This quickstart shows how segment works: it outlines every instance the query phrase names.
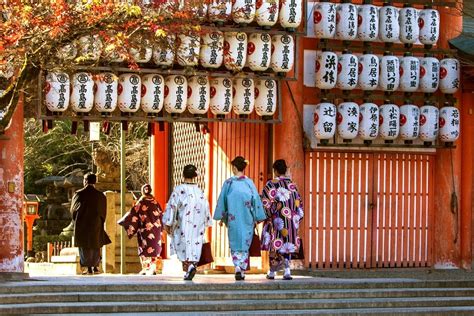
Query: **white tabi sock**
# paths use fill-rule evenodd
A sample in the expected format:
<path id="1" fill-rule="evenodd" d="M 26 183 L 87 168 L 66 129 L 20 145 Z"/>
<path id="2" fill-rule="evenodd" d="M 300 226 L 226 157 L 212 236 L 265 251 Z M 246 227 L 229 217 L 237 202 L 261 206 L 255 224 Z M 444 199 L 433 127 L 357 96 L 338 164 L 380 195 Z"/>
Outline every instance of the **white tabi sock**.
<path id="1" fill-rule="evenodd" d="M 268 274 L 266 274 L 270 277 L 275 277 L 275 271 L 269 270 Z"/>
<path id="2" fill-rule="evenodd" d="M 235 273 L 241 272 L 242 274 L 241 268 L 238 266 L 236 266 L 235 269 Z"/>
<path id="3" fill-rule="evenodd" d="M 284 275 L 290 276 L 291 274 L 290 268 L 288 267 L 289 268 L 285 268 L 284 271 Z"/>
<path id="4" fill-rule="evenodd" d="M 193 267 L 194 269 L 194 264 L 190 264 L 188 267 L 188 272 L 190 272 Z"/>

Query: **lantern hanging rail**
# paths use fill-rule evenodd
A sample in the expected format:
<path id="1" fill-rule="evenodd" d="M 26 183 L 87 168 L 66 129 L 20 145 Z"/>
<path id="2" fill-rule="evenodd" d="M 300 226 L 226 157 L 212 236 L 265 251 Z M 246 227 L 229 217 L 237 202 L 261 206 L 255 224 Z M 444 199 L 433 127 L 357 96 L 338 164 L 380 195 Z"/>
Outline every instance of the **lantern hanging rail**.
<path id="1" fill-rule="evenodd" d="M 317 97 L 320 99 L 341 99 L 360 100 L 364 99 L 381 100 L 389 100 L 396 99 L 401 100 L 426 101 L 435 101 L 440 103 L 447 102 L 454 103 L 458 100 L 453 95 L 449 95 L 437 93 L 432 94 L 428 96 L 428 95 L 422 92 L 412 92 L 407 95 L 403 91 L 398 91 L 389 95 L 385 94 L 385 92 L 380 90 L 374 91 L 368 91 L 357 93 L 352 92 L 350 93 L 339 92 L 323 93 L 320 89 L 318 94 L 317 92 Z"/>
<path id="2" fill-rule="evenodd" d="M 394 0 L 392 1 L 390 0 L 386 1 L 383 1 L 390 4 L 403 6 L 404 4 L 417 5 L 423 6 L 424 5 L 430 5 L 434 7 L 448 7 L 453 8 L 457 6 L 457 1 L 455 0 L 400 0 L 402 1 Z"/>
<path id="3" fill-rule="evenodd" d="M 434 152 L 438 149 L 445 149 L 456 148 L 456 145 L 442 145 L 437 143 L 429 146 L 421 144 L 372 144 L 350 143 L 342 144 L 344 143 L 338 143 L 322 144 L 318 143 L 317 147 L 307 148 L 304 149 L 305 152 L 311 152 L 332 151 L 336 148 L 342 151 L 345 150 L 349 150 L 353 151 L 355 149 L 365 152 L 370 151 L 376 149 L 385 150 L 389 150 L 393 149 L 395 151 L 400 152 L 400 150 L 407 150 L 407 154 L 414 151 L 419 152 L 421 151 L 426 152 Z"/>
<path id="4" fill-rule="evenodd" d="M 266 33 L 270 35 L 286 35 L 301 36 L 305 36 L 306 27 L 303 28 L 303 30 L 294 31 L 290 31 L 286 29 L 273 27 L 271 28 L 267 28 L 260 26 L 256 25 L 254 26 L 250 25 L 244 26 L 233 25 L 225 26 L 227 25 L 222 26 L 204 25 L 203 24 L 202 29 L 210 32 L 214 31 L 229 32 L 243 32 L 251 34 L 252 33 Z"/>

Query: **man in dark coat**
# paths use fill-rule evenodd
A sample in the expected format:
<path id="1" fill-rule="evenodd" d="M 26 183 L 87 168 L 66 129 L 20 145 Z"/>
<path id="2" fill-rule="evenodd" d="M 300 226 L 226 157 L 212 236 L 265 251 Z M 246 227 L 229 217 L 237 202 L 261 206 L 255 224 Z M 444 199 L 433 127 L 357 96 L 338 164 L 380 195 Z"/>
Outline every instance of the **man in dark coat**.
<path id="1" fill-rule="evenodd" d="M 81 267 L 88 267 L 82 274 L 91 274 L 100 272 L 98 268 L 101 259 L 100 252 L 100 248 L 104 245 L 111 243 L 111 242 L 104 229 L 104 224 L 106 217 L 106 196 L 95 188 L 95 184 L 97 179 L 95 174 L 89 173 L 84 176 L 84 188 L 77 190 L 72 199 L 71 206 L 71 211 L 74 222 L 74 230 L 75 244 L 79 249 Z"/>

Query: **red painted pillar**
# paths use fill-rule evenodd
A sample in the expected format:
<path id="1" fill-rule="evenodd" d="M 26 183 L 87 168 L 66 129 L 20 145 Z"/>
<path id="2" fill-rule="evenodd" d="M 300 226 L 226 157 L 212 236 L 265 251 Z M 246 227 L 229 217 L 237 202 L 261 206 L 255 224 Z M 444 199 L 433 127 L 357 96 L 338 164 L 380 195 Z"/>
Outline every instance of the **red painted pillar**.
<path id="1" fill-rule="evenodd" d="M 462 153 L 464 145 L 464 139 L 469 136 L 463 130 L 460 137 L 456 144 L 456 149 L 441 149 L 437 150 L 435 173 L 435 197 L 434 212 L 435 226 L 432 232 L 434 239 L 434 261 L 435 267 L 441 268 L 448 267 L 460 267 L 461 263 L 461 245 L 462 235 L 466 232 L 462 232 L 461 220 L 465 220 L 464 197 L 465 190 L 461 191 L 461 178 L 462 172 L 466 171 L 462 166 Z M 446 8 L 440 8 L 441 24 L 441 31 L 438 45 L 443 48 L 449 48 L 448 41 L 453 38 L 459 35 L 462 29 L 462 17 L 457 10 Z M 456 211 L 451 207 L 452 195 L 455 190 L 457 196 L 458 210 Z M 457 94 L 457 99 L 461 101 L 461 94 Z M 464 124 L 462 116 L 460 125 Z M 457 105 L 462 108 L 461 102 Z"/>
<path id="2" fill-rule="evenodd" d="M 23 203 L 24 181 L 23 159 L 24 153 L 23 111 L 23 101 L 20 99 L 12 119 L 11 124 L 4 135 L 0 136 L 0 272 L 23 272 L 24 266 L 23 231 Z"/>

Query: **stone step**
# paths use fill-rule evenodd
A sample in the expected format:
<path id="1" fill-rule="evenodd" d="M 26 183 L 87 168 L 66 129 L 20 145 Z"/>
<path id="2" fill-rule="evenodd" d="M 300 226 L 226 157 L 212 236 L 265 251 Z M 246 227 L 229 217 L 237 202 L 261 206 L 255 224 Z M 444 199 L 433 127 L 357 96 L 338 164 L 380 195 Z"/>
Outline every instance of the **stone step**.
<path id="1" fill-rule="evenodd" d="M 261 290 L 215 291 L 181 291 L 159 292 L 80 292 L 58 293 L 44 293 L 4 294 L 0 294 L 0 304 L 14 304 L 20 301 L 22 304 L 31 303 L 56 302 L 138 302 L 161 301 L 185 301 L 189 302 L 206 300 L 212 297 L 214 301 L 229 300 L 249 300 L 264 299 L 268 300 L 301 299 L 305 299 L 380 298 L 437 297 L 474 297 L 474 288 L 451 288 L 447 289 L 431 288 L 415 288 L 411 289 L 380 289 L 376 291 L 369 289 L 319 290 Z"/>
<path id="2" fill-rule="evenodd" d="M 360 309 L 367 310 L 385 308 L 397 309 L 404 308 L 439 308 L 468 306 L 474 308 L 474 297 L 418 297 L 416 298 L 373 298 L 363 299 L 359 298 L 349 299 L 300 299 L 270 300 L 266 299 L 254 300 L 244 300 L 200 301 L 184 302 L 180 301 L 146 302 L 56 302 L 21 304 L 8 304 L 0 305 L 0 314 L 23 314 L 46 313 L 105 313 L 128 312 L 191 312 L 256 311 L 275 311 L 316 310 L 333 309 L 338 311 Z"/>

